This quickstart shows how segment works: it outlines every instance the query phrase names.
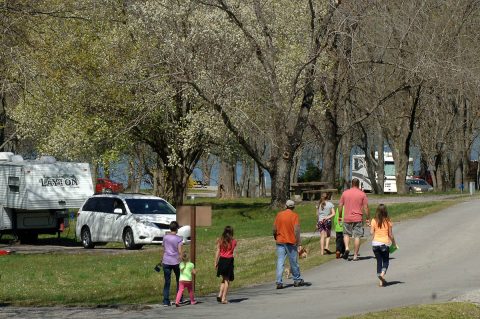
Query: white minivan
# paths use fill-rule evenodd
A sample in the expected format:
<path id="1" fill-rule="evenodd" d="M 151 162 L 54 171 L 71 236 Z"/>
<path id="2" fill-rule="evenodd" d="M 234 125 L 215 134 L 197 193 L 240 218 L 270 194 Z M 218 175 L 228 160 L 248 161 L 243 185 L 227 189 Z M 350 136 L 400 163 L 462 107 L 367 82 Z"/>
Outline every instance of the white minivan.
<path id="1" fill-rule="evenodd" d="M 119 242 L 123 242 L 126 249 L 139 249 L 145 244 L 162 244 L 164 235 L 169 231 L 169 226 L 171 222 L 176 220 L 176 209 L 164 199 L 154 196 L 138 194 L 102 194 L 100 195 L 94 195 L 87 199 L 79 211 L 76 223 L 76 235 L 81 241 L 84 248 L 93 248 L 96 243 Z M 190 225 L 184 225 L 179 228 L 178 235 L 183 237 L 184 243 L 190 242 Z"/>

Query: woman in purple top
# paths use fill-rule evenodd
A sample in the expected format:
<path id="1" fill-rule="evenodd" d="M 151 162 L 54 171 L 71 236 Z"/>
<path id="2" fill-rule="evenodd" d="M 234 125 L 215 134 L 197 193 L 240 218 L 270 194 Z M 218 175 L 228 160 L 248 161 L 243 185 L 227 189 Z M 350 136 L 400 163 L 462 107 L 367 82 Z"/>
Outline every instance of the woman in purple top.
<path id="1" fill-rule="evenodd" d="M 169 297 L 170 291 L 171 273 L 173 269 L 175 275 L 177 286 L 177 291 L 178 293 L 179 282 L 179 278 L 180 272 L 179 265 L 181 261 L 183 238 L 177 235 L 177 233 L 179 226 L 175 220 L 170 223 L 170 233 L 166 234 L 163 239 L 164 252 L 162 261 L 164 273 L 164 277 L 163 302 L 163 306 L 169 306 L 171 305 Z"/>

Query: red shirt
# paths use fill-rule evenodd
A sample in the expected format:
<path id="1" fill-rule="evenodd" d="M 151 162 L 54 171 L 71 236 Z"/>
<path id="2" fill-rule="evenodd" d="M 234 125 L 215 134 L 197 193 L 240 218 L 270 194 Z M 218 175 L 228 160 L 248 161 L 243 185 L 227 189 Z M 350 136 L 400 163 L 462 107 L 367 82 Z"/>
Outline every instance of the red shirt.
<path id="1" fill-rule="evenodd" d="M 366 195 L 363 191 L 356 187 L 352 187 L 344 192 L 343 193 L 339 202 L 339 205 L 345 206 L 344 215 L 344 222 L 361 222 L 363 213 L 362 208 L 367 207 L 368 205 L 368 200 Z"/>
<path id="2" fill-rule="evenodd" d="M 225 248 L 226 247 L 222 247 L 221 242 L 219 239 L 220 251 L 220 257 L 227 258 L 233 258 L 234 254 L 234 250 L 236 246 L 237 242 L 235 239 L 232 239 L 231 243 Z"/>
<path id="3" fill-rule="evenodd" d="M 299 215 L 290 209 L 286 209 L 286 210 L 279 212 L 276 217 L 274 224 L 276 228 L 276 232 L 277 236 L 276 241 L 277 243 L 290 244 L 296 244 L 297 242 L 294 230 L 295 225 L 299 225 Z"/>

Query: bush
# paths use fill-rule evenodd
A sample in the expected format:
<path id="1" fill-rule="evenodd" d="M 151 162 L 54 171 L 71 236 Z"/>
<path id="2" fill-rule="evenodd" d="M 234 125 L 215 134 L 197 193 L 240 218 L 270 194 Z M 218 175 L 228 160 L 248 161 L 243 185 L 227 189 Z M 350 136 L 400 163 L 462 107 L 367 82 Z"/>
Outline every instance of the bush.
<path id="1" fill-rule="evenodd" d="M 307 162 L 305 171 L 300 174 L 298 180 L 298 182 L 307 182 L 320 181 L 321 177 L 321 170 L 312 162 Z"/>

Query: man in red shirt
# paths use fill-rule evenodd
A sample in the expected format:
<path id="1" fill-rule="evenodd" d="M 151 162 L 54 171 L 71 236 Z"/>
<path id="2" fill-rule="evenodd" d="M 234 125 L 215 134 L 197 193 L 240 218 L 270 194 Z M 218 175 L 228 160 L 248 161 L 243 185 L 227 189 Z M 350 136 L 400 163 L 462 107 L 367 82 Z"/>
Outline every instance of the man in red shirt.
<path id="1" fill-rule="evenodd" d="M 365 212 L 367 225 L 370 225 L 370 214 L 368 206 L 368 200 L 364 192 L 359 189 L 359 180 L 355 177 L 352 181 L 352 187 L 344 192 L 343 193 L 340 200 L 338 208 L 341 212 L 344 207 L 344 214 L 343 219 L 344 223 L 344 227 L 343 231 L 344 235 L 345 251 L 342 257 L 347 260 L 349 255 L 349 241 L 350 237 L 354 237 L 354 255 L 352 260 L 359 260 L 358 253 L 360 246 L 360 239 L 363 235 L 363 215 Z"/>
<path id="2" fill-rule="evenodd" d="M 301 248 L 300 227 L 299 218 L 298 214 L 293 211 L 295 204 L 293 200 L 287 200 L 285 210 L 278 213 L 273 226 L 273 235 L 276 241 L 277 262 L 276 269 L 276 288 L 280 289 L 284 288 L 282 279 L 284 270 L 284 265 L 286 257 L 288 256 L 295 287 L 304 286 L 306 282 L 301 278 L 300 269 L 298 263 L 298 252 Z"/>

